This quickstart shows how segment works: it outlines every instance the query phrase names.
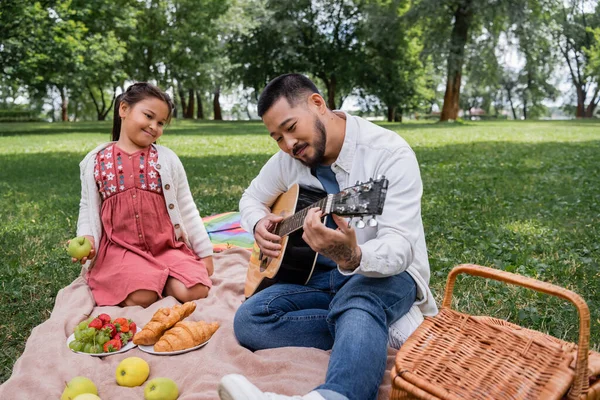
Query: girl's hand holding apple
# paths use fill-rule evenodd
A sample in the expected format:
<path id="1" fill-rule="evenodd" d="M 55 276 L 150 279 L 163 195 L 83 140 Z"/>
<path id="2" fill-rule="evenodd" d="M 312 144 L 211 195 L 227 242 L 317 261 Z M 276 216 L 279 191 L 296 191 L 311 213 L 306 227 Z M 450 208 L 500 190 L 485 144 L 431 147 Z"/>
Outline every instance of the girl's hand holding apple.
<path id="1" fill-rule="evenodd" d="M 72 239 L 67 242 L 67 252 L 72 258 L 72 262 L 81 262 L 79 263 L 84 264 L 89 260 L 93 259 L 95 255 L 95 249 L 94 240 L 93 236 L 88 235 L 84 235 Z"/>

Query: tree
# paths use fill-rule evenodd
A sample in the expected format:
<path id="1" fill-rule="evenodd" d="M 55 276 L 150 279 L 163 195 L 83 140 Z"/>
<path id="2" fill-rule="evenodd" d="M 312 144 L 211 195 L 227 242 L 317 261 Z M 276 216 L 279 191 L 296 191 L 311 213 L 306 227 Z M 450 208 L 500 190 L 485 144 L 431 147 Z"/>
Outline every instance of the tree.
<path id="1" fill-rule="evenodd" d="M 593 48 L 594 44 L 593 30 L 600 27 L 600 6 L 596 6 L 595 12 L 586 11 L 586 2 L 582 0 L 572 0 L 559 3 L 555 8 L 555 39 L 568 67 L 571 80 L 576 90 L 577 101 L 576 118 L 588 118 L 593 116 L 596 106 L 600 100 L 599 95 L 600 89 L 599 80 L 600 76 L 594 74 L 594 69 L 587 67 L 589 61 L 587 49 Z"/>
<path id="2" fill-rule="evenodd" d="M 419 32 L 417 28 L 408 28 L 408 21 L 401 16 L 408 10 L 408 2 L 404 0 L 394 0 L 390 1 L 369 1 L 364 11 L 364 21 L 360 32 L 364 42 L 364 51 L 363 60 L 361 64 L 360 85 L 366 92 L 375 96 L 387 107 L 387 121 L 401 120 L 402 112 L 413 109 L 427 97 L 431 97 L 426 88 L 425 69 L 419 57 L 422 49 L 419 39 Z"/>
<path id="3" fill-rule="evenodd" d="M 362 46 L 358 36 L 359 24 L 362 18 L 361 9 L 363 2 L 347 0 L 300 0 L 292 2 L 285 0 L 268 0 L 265 7 L 268 11 L 263 14 L 260 23 L 246 34 L 236 35 L 230 42 L 231 58 L 242 81 L 251 85 L 263 87 L 267 81 L 282 73 L 291 72 L 305 73 L 316 77 L 325 85 L 327 105 L 332 109 L 350 93 L 356 84 L 356 74 L 360 67 Z M 242 72 L 242 66 L 252 66 L 248 73 Z M 261 85 L 259 81 L 264 75 L 265 80 Z"/>
<path id="4" fill-rule="evenodd" d="M 446 87 L 440 121 L 453 120 L 458 117 L 463 70 L 464 65 L 468 62 L 467 46 L 471 46 L 475 48 L 487 40 L 496 41 L 501 32 L 505 31 L 514 19 L 514 13 L 527 5 L 514 0 L 417 0 L 410 13 L 415 22 L 423 25 L 425 42 L 425 52 L 437 59 L 444 57 L 446 64 Z M 450 38 L 447 40 L 440 40 L 440 38 Z"/>

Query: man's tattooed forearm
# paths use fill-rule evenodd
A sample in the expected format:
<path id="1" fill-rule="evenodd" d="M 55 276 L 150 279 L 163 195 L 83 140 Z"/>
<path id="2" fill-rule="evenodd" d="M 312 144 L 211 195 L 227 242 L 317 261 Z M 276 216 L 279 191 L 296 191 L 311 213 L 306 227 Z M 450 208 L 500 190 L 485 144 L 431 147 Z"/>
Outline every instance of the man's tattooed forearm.
<path id="1" fill-rule="evenodd" d="M 342 269 L 353 270 L 357 268 L 360 263 L 360 255 L 358 251 L 349 247 L 345 245 L 337 244 L 339 245 L 332 245 L 321 251 L 320 253 L 338 263 Z"/>

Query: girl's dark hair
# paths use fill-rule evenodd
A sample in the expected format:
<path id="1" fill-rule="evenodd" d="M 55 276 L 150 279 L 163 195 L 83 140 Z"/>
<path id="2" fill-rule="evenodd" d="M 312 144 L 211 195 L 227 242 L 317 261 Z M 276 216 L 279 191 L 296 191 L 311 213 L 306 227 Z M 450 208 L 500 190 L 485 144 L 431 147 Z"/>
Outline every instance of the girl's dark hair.
<path id="1" fill-rule="evenodd" d="M 137 103 L 149 97 L 154 97 L 165 102 L 168 106 L 169 111 L 167 119 L 167 122 L 170 122 L 172 111 L 174 107 L 173 103 L 169 95 L 154 85 L 146 82 L 138 82 L 129 86 L 126 91 L 118 96 L 115 101 L 112 134 L 112 141 L 118 141 L 120 137 L 121 123 L 119 112 L 120 103 L 124 102 L 132 107 Z"/>

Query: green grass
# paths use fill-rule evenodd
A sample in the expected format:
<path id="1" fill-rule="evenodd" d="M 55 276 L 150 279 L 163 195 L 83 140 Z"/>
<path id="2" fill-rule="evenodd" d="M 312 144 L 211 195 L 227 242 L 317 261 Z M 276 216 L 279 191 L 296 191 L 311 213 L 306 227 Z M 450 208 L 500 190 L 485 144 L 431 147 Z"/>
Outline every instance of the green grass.
<path id="1" fill-rule="evenodd" d="M 488 122 L 457 124 L 408 123 L 383 125 L 399 132 L 414 148 L 420 161 L 424 190 L 422 211 L 428 244 L 432 274 L 431 283 L 437 299 L 441 300 L 447 274 L 453 266 L 462 263 L 478 263 L 538 278 L 573 290 L 584 297 L 592 311 L 591 342 L 596 350 L 600 343 L 600 293 L 598 289 L 600 250 L 600 121 L 568 122 Z M 31 329 L 49 317 L 58 290 L 67 285 L 79 274 L 79 267 L 70 263 L 62 244 L 75 234 L 80 190 L 78 163 L 87 151 L 109 138 L 110 123 L 31 124 L 0 124 L 0 307 L 0 383 L 9 378 L 14 363 L 22 352 Z M 175 150 L 184 163 L 195 200 L 203 215 L 235 210 L 243 190 L 277 147 L 260 123 L 174 121 L 160 142 Z M 455 294 L 455 306 L 463 311 L 509 318 L 513 322 L 544 331 L 571 341 L 577 340 L 577 316 L 574 308 L 564 301 L 476 278 L 459 279 Z"/>

